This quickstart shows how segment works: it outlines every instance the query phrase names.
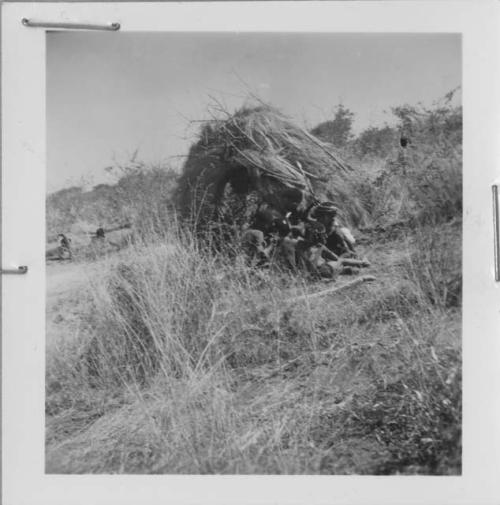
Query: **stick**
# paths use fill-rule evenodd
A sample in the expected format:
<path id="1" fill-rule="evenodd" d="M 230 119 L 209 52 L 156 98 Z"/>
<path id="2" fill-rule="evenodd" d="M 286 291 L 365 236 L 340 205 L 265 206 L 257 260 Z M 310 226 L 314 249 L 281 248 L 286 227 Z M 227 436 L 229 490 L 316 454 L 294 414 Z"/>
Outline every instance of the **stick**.
<path id="1" fill-rule="evenodd" d="M 372 282 L 377 279 L 373 276 L 368 275 L 360 277 L 340 286 L 327 289 L 290 298 L 284 300 L 284 302 L 291 303 L 303 300 L 320 297 L 330 294 L 336 293 L 343 290 L 365 282 Z"/>
<path id="2" fill-rule="evenodd" d="M 293 303 L 311 298 L 315 298 L 323 296 L 330 294 L 334 294 L 359 284 L 366 282 L 371 282 L 376 280 L 376 277 L 368 275 L 360 277 L 340 286 L 327 289 L 294 297 L 288 298 L 283 300 L 284 303 Z M 225 316 L 231 313 L 231 311 L 227 310 L 225 311 L 215 311 L 213 315 L 220 316 Z M 265 304 L 261 304 L 256 307 L 256 309 L 260 309 L 268 305 L 267 303 Z M 247 309 L 243 311 L 245 312 L 249 311 L 253 309 Z"/>

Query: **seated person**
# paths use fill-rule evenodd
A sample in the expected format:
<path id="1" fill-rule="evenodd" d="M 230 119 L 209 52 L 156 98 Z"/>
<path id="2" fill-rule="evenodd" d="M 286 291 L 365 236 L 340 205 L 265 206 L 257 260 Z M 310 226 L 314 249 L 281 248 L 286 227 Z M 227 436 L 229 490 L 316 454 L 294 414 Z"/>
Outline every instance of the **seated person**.
<path id="1" fill-rule="evenodd" d="M 288 212 L 285 219 L 276 224 L 277 231 L 279 238 L 280 255 L 286 266 L 296 272 L 298 265 L 298 254 L 300 246 L 300 243 L 304 241 L 303 235 L 305 228 L 302 222 L 302 227 L 297 225 L 291 225 Z"/>
<path id="2" fill-rule="evenodd" d="M 60 259 L 64 259 L 65 255 L 67 254 L 69 259 L 72 259 L 71 243 L 71 239 L 65 236 L 64 234 L 60 233 L 58 236 L 59 243 L 58 252 Z"/>
<path id="3" fill-rule="evenodd" d="M 356 255 L 354 247 L 355 243 L 355 240 L 348 228 L 340 226 L 336 218 L 326 241 L 326 246 L 332 251 L 339 256 L 348 257 L 355 257 Z"/>
<path id="4" fill-rule="evenodd" d="M 351 274 L 357 272 L 358 268 L 366 267 L 371 264 L 367 261 L 340 257 L 329 249 L 326 245 L 326 228 L 320 223 L 308 223 L 306 231 L 306 236 L 304 242 L 304 248 L 302 252 L 302 257 L 308 270 L 313 276 L 318 277 L 336 278 L 338 274 Z"/>
<path id="5" fill-rule="evenodd" d="M 310 219 L 321 223 L 325 226 L 327 233 L 326 246 L 338 256 L 347 257 L 355 257 L 356 255 L 354 248 L 355 240 L 348 228 L 340 225 L 338 218 L 338 210 L 332 202 L 327 201 L 316 205 L 310 209 L 308 215 Z"/>
<path id="6" fill-rule="evenodd" d="M 104 239 L 105 237 L 105 231 L 101 224 L 97 229 L 95 233 L 95 236 L 100 239 Z"/>
<path id="7" fill-rule="evenodd" d="M 262 231 L 265 235 L 276 232 L 275 231 L 280 222 L 284 222 L 285 218 L 280 212 L 266 204 L 261 204 L 255 215 L 251 224 L 250 223 L 250 228 Z"/>
<path id="8" fill-rule="evenodd" d="M 243 250 L 248 256 L 251 262 L 257 266 L 261 266 L 267 264 L 270 259 L 271 252 L 274 246 L 274 244 L 267 245 L 265 239 L 264 233 L 261 230 L 249 228 L 243 234 L 241 244 Z"/>

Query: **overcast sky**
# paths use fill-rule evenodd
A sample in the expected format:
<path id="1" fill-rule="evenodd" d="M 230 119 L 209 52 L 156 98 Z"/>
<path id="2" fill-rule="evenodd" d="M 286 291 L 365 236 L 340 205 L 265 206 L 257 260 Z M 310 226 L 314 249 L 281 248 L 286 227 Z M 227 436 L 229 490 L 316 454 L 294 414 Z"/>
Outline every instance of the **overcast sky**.
<path id="1" fill-rule="evenodd" d="M 193 140 L 197 126 L 188 122 L 208 118 L 207 107 L 213 97 L 223 102 L 231 110 L 243 105 L 250 92 L 275 105 L 302 125 L 310 127 L 329 118 L 336 105 L 342 103 L 356 114 L 355 131 L 391 121 L 390 107 L 407 103 L 430 104 L 461 83 L 461 48 L 459 35 L 397 34 L 222 34 L 72 33 L 56 32 L 47 35 L 47 102 L 48 192 L 79 183 L 82 179 L 95 184 L 108 181 L 104 167 L 111 165 L 114 159 L 124 161 L 138 148 L 138 159 L 148 162 L 170 161 L 178 165 Z"/>

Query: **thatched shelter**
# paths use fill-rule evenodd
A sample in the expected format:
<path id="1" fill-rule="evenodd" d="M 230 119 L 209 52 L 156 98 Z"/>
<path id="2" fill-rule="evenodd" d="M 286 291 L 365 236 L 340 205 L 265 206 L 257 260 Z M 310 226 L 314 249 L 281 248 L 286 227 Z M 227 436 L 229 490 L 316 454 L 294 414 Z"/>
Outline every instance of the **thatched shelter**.
<path id="1" fill-rule="evenodd" d="M 215 119 L 204 122 L 197 141 L 191 148 L 180 179 L 178 197 L 182 214 L 199 222 L 206 222 L 219 216 L 222 208 L 235 205 L 234 201 L 239 201 L 241 206 L 258 201 L 267 203 L 278 211 L 285 212 L 301 206 L 305 207 L 316 199 L 329 199 L 335 201 L 341 209 L 347 207 L 346 216 L 352 215 L 355 205 L 350 194 L 348 181 L 352 168 L 342 161 L 329 144 L 324 143 L 305 130 L 294 124 L 278 110 L 270 106 L 262 105 L 252 108 L 243 108 L 223 119 Z"/>

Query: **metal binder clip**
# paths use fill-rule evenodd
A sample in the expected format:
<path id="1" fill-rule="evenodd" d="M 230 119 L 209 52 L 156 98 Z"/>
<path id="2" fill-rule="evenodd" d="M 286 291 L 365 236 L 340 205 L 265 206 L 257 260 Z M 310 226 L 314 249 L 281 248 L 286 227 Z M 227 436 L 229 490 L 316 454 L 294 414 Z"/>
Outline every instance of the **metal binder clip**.
<path id="1" fill-rule="evenodd" d="M 26 274 L 28 270 L 28 267 L 26 266 L 20 266 L 16 268 L 13 268 L 1 269 L 1 273 L 4 274 Z"/>
<path id="2" fill-rule="evenodd" d="M 494 251 L 495 273 L 495 279 L 498 283 L 500 280 L 500 211 L 499 204 L 500 206 L 499 198 L 498 185 L 494 184 L 492 187 L 493 199 L 493 212 L 494 234 Z"/>
<path id="3" fill-rule="evenodd" d="M 54 29 L 72 29 L 95 30 L 116 31 L 120 29 L 121 27 L 120 23 L 116 22 L 111 23 L 102 25 L 98 24 L 94 24 L 73 22 L 56 22 L 34 21 L 24 17 L 21 21 L 24 26 L 29 27 L 56 28 Z"/>

